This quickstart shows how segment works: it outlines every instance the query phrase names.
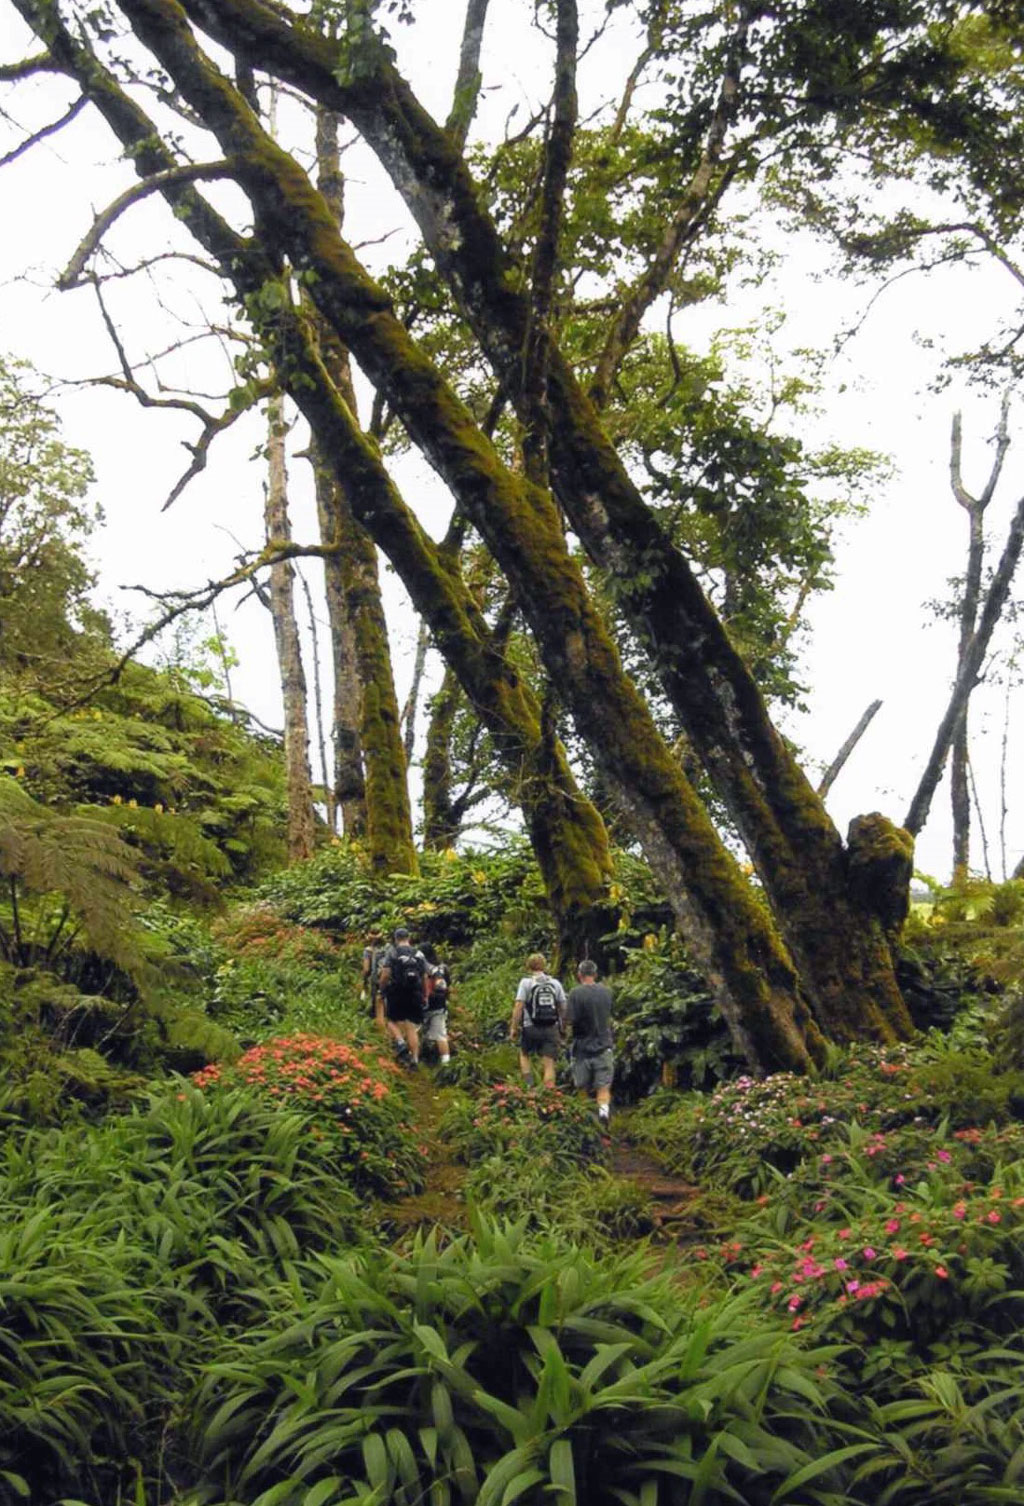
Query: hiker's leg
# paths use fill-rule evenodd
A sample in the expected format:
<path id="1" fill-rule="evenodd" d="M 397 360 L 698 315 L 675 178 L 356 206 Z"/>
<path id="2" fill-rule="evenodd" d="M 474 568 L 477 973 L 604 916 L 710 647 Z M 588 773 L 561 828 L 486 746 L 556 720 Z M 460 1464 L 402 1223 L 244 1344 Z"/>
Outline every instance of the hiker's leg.
<path id="1" fill-rule="evenodd" d="M 406 1044 L 413 1062 L 418 1062 L 419 1056 L 419 1030 L 415 1022 L 407 1020 L 402 1022 L 404 1037 Z"/>
<path id="2" fill-rule="evenodd" d="M 519 1065 L 522 1076 L 526 1085 L 533 1086 L 533 1064 L 531 1056 L 527 1054 L 521 1044 L 519 1052 Z"/>
<path id="3" fill-rule="evenodd" d="M 385 1009 L 383 996 L 379 992 L 375 995 L 374 1002 L 374 1016 L 375 1022 L 378 1027 L 383 1033 L 387 1033 L 387 1024 L 385 1016 Z"/>
<path id="4" fill-rule="evenodd" d="M 556 1062 L 553 1056 L 543 1055 L 542 1062 L 543 1084 L 546 1087 L 554 1087 L 556 1076 Z"/>

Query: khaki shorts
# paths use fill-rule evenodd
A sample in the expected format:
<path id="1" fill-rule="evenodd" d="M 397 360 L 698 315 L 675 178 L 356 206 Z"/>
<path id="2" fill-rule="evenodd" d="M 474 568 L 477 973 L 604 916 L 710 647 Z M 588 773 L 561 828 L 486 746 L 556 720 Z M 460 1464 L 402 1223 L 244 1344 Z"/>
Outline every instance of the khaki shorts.
<path id="1" fill-rule="evenodd" d="M 598 1054 L 586 1055 L 579 1053 L 574 1056 L 572 1063 L 572 1074 L 575 1087 L 582 1089 L 596 1089 L 610 1087 L 613 1081 L 614 1069 L 613 1050 L 610 1048 Z"/>

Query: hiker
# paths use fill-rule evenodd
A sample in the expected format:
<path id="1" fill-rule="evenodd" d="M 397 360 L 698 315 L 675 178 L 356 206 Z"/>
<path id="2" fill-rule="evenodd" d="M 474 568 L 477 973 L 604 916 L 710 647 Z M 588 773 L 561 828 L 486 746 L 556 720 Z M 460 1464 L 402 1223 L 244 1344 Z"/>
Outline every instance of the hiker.
<path id="1" fill-rule="evenodd" d="M 451 986 L 451 974 L 447 963 L 437 961 L 435 956 L 424 948 L 428 963 L 422 1037 L 423 1042 L 429 1042 L 436 1046 L 440 1066 L 450 1062 L 450 1050 L 448 1038 L 448 1009 Z"/>
<path id="2" fill-rule="evenodd" d="M 363 1002 L 369 999 L 369 1013 L 381 1029 L 385 1032 L 384 1003 L 379 981 L 379 973 L 385 953 L 382 933 L 378 931 L 370 932 L 367 944 L 363 949 L 361 970 L 362 982 L 360 998 Z"/>
<path id="3" fill-rule="evenodd" d="M 567 1000 L 561 983 L 546 973 L 546 960 L 542 954 L 534 953 L 527 960 L 528 974 L 519 980 L 510 1027 L 510 1038 L 514 1041 L 519 1037 L 519 1055 L 520 1069 L 528 1086 L 533 1084 L 533 1056 L 542 1057 L 543 1084 L 547 1087 L 554 1086 L 556 1062 L 560 1047 Z"/>
<path id="4" fill-rule="evenodd" d="M 387 949 L 382 959 L 379 973 L 380 989 L 383 997 L 386 1028 L 394 1043 L 397 1058 L 404 1064 L 416 1069 L 419 1059 L 419 1028 L 423 1019 L 427 965 L 423 953 L 411 946 L 409 929 L 399 926 L 393 933 L 393 943 Z"/>
<path id="5" fill-rule="evenodd" d="M 612 991 L 598 980 L 598 967 L 593 961 L 583 960 L 577 967 L 578 985 L 571 990 L 567 1004 L 567 1020 L 572 1032 L 571 1062 L 574 1085 L 585 1092 L 593 1091 L 596 1098 L 598 1117 L 603 1127 L 608 1127 L 610 1120 L 611 1087 L 614 1073 L 613 1040 L 610 1020 L 613 1003 Z"/>

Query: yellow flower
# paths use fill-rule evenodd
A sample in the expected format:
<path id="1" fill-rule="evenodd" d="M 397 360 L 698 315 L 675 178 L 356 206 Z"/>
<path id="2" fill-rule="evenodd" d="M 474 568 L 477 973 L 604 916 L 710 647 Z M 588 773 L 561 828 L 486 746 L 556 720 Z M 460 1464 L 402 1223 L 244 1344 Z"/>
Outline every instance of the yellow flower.
<path id="1" fill-rule="evenodd" d="M 137 801 L 133 798 L 128 801 L 128 807 L 133 809 L 137 809 Z"/>
<path id="2" fill-rule="evenodd" d="M 16 778 L 23 778 L 25 775 L 25 770 L 23 765 L 20 765 L 16 768 L 15 775 Z"/>
<path id="3" fill-rule="evenodd" d="M 164 808 L 162 803 L 157 802 L 154 807 L 154 811 L 159 814 L 163 812 Z"/>
<path id="4" fill-rule="evenodd" d="M 119 795 L 114 795 L 112 798 L 112 803 L 116 805 L 122 805 L 122 797 Z"/>

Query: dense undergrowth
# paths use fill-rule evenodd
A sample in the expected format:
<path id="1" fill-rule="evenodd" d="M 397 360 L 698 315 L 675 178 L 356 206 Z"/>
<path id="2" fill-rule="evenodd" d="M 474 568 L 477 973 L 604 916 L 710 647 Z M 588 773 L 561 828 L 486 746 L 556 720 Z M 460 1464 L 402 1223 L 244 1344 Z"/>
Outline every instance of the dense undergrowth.
<path id="1" fill-rule="evenodd" d="M 636 920 L 650 894 L 623 882 L 623 925 L 612 939 L 622 1066 L 612 1147 L 562 1075 L 556 1093 L 522 1087 L 504 1030 L 525 954 L 552 941 L 528 854 L 428 858 L 423 878 L 369 882 L 357 853 L 337 845 L 306 866 L 272 878 L 212 922 L 154 896 L 137 917 L 173 977 L 177 1011 L 198 1024 L 177 1055 L 142 1003 L 86 995 L 35 967 L 5 973 L 0 1048 L 16 1066 L 0 1105 L 0 1503 L 153 1506 L 507 1505 L 557 1500 L 606 1505 L 921 1506 L 1021 1501 L 1024 1448 L 1020 1377 L 1024 1320 L 1024 1084 L 1012 893 L 988 913 L 941 899 L 908 929 L 921 999 L 943 1022 L 908 1047 L 837 1052 L 818 1079 L 741 1076 L 713 1006 L 676 942 Z M 452 1063 L 408 1077 L 393 1065 L 358 994 L 363 935 L 403 920 L 455 967 Z M 642 1183 L 616 1172 L 616 1151 L 627 1141 L 691 1189 L 687 1203 L 662 1227 Z"/>

